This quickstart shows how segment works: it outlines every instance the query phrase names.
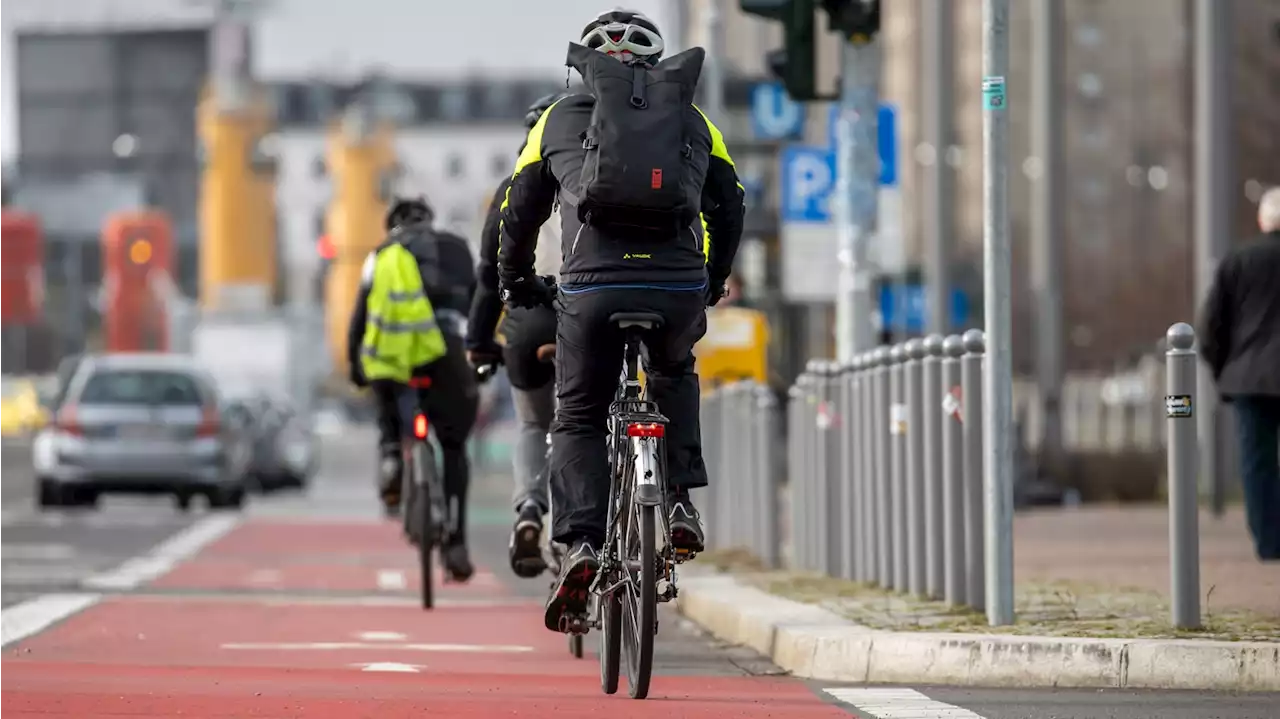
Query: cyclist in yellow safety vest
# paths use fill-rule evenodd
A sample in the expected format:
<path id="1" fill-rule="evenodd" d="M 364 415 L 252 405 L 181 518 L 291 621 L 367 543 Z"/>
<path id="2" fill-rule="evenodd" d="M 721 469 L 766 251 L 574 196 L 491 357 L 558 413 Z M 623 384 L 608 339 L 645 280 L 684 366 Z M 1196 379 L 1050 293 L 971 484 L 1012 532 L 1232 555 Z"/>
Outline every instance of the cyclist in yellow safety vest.
<path id="1" fill-rule="evenodd" d="M 475 421 L 478 396 L 473 373 L 466 362 L 462 341 L 466 320 L 453 305 L 468 306 L 474 289 L 473 259 L 463 239 L 431 227 L 432 214 L 424 200 L 396 201 L 387 219 L 388 237 L 366 260 L 348 334 L 348 357 L 353 385 L 371 388 L 378 408 L 380 463 L 380 495 L 389 516 L 399 513 L 402 467 L 401 442 L 412 430 L 413 415 L 420 409 L 424 411 L 443 455 L 443 483 L 450 510 L 449 529 L 442 551 L 444 566 L 456 581 L 466 581 L 474 572 L 466 546 L 466 497 L 470 474 L 465 445 Z"/>

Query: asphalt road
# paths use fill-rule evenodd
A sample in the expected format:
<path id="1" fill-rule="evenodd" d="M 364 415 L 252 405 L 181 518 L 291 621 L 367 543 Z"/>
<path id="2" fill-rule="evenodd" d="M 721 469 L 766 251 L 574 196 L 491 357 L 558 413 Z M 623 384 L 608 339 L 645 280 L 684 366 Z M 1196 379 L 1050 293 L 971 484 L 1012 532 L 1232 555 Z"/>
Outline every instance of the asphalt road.
<path id="1" fill-rule="evenodd" d="M 35 513 L 30 499 L 30 474 L 6 461 L 4 474 L 3 565 L 3 605 L 7 609 L 17 602 L 47 594 L 77 590 L 90 577 L 99 576 L 146 552 L 201 519 L 202 513 L 179 514 L 168 501 L 106 501 L 99 512 Z M 810 696 L 826 703 L 832 715 L 929 719 L 933 717 L 1084 719 L 1273 719 L 1280 716 L 1280 695 L 1241 695 L 1204 692 L 982 689 L 931 687 L 863 687 L 804 681 Z M 371 487 L 370 435 L 359 429 L 324 438 L 321 471 L 306 494 L 252 498 L 248 516 L 284 521 L 324 518 L 371 519 L 379 515 Z M 780 673 L 768 661 L 748 650 L 724 646 L 671 612 L 662 614 L 654 687 L 661 687 L 661 677 L 761 678 Z M 509 485 L 502 474 L 479 472 L 473 494 L 473 549 L 477 564 L 492 568 L 495 573 L 505 572 Z M 519 596 L 535 602 L 546 593 L 547 579 L 518 582 L 501 577 Z M 723 711 L 699 709 L 674 715 L 728 717 Z M 24 640 L 17 648 L 6 647 L 5 662 L 7 670 L 12 655 L 33 640 Z M 146 586 L 124 591 L 145 596 Z M 680 707 L 665 700 L 667 713 Z M 28 695 L 28 710 L 37 696 Z M 25 713 L 20 704 L 14 717 Z"/>

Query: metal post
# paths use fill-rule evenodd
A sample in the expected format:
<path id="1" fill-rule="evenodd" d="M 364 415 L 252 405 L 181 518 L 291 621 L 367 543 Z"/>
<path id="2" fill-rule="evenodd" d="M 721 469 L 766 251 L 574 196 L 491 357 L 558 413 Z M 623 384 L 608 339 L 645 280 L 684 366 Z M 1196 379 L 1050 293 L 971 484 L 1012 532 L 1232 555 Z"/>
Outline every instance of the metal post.
<path id="1" fill-rule="evenodd" d="M 737 447 L 733 439 L 734 424 L 733 411 L 733 385 L 727 384 L 720 387 L 720 413 L 719 422 L 723 440 L 720 444 L 719 462 L 720 470 L 726 482 L 715 495 L 714 512 L 715 524 L 710 528 L 715 539 L 715 546 L 720 549 L 729 549 L 731 539 L 730 534 L 733 518 L 730 512 L 729 502 L 737 481 L 734 471 L 734 453 Z"/>
<path id="2" fill-rule="evenodd" d="M 893 558 L 893 508 L 891 494 L 892 437 L 889 419 L 891 407 L 890 373 L 891 353 L 887 348 L 881 347 L 873 351 L 875 370 L 873 381 L 873 420 L 874 486 L 876 506 L 875 522 L 877 537 L 876 581 L 881 586 L 887 588 L 892 586 Z"/>
<path id="3" fill-rule="evenodd" d="M 1231 3 L 1220 0 L 1195 0 L 1195 89 L 1194 220 L 1195 297 L 1197 307 L 1202 304 L 1212 284 L 1218 261 L 1224 254 L 1230 241 L 1233 182 L 1231 160 L 1230 117 L 1232 97 L 1231 76 Z M 1199 383 L 1207 388 L 1199 402 L 1197 425 L 1201 450 L 1199 460 L 1199 481 L 1211 483 L 1214 513 L 1222 514 L 1223 477 L 1227 474 L 1220 445 L 1222 414 L 1207 366 L 1201 364 Z"/>
<path id="4" fill-rule="evenodd" d="M 706 90 L 703 109 L 711 120 L 723 126 L 727 120 L 725 115 L 723 69 L 724 38 L 721 6 L 722 0 L 705 0 L 706 38 L 706 53 L 703 76 Z"/>
<path id="5" fill-rule="evenodd" d="M 777 444 L 779 438 L 778 403 L 773 391 L 766 385 L 755 386 L 756 462 L 759 466 L 760 476 L 757 486 L 758 525 L 751 529 L 758 539 L 757 550 L 759 558 L 767 569 L 776 569 L 779 565 L 779 542 L 776 479 L 778 475 Z"/>
<path id="6" fill-rule="evenodd" d="M 909 416 L 905 402 L 905 362 L 907 358 L 904 344 L 893 345 L 890 351 L 890 396 L 889 429 L 892 436 L 890 459 L 890 494 L 892 506 L 890 524 L 893 535 L 893 572 L 890 587 L 905 592 L 909 584 L 908 558 L 909 546 L 907 491 L 907 437 Z"/>
<path id="7" fill-rule="evenodd" d="M 824 458 L 823 491 L 819 496 L 822 503 L 821 513 L 825 524 L 825 532 L 821 535 L 824 562 L 820 570 L 834 578 L 840 575 L 843 559 L 843 544 L 840 524 L 843 514 L 843 505 L 845 501 L 843 477 L 840 472 L 840 453 L 841 425 L 844 420 L 841 400 L 839 364 L 829 362 L 824 364 L 824 395 L 825 411 L 821 430 L 824 442 Z"/>
<path id="8" fill-rule="evenodd" d="M 942 389 L 951 400 L 941 402 L 940 406 L 944 411 L 941 425 L 943 466 L 943 494 L 942 499 L 945 564 L 944 583 L 944 599 L 948 604 L 959 605 L 967 602 L 965 568 L 964 453 L 959 394 L 961 383 L 960 357 L 964 354 L 964 343 L 958 335 L 947 336 L 943 344 L 942 377 L 941 381 Z"/>
<path id="9" fill-rule="evenodd" d="M 1033 218 L 1031 240 L 1031 279 L 1036 307 L 1036 374 L 1041 417 L 1039 444 L 1040 464 L 1056 471 L 1062 467 L 1062 443 L 1061 390 L 1064 374 L 1061 227 L 1061 211 L 1063 183 L 1061 84 L 1059 80 L 1062 48 L 1062 0 L 1034 0 L 1033 13 L 1032 153 L 1039 161 L 1040 172 L 1033 182 Z"/>
<path id="10" fill-rule="evenodd" d="M 802 508 L 801 523 L 798 527 L 804 537 L 805 548 L 803 569 L 814 570 L 818 568 L 817 557 L 816 511 L 819 506 L 816 500 L 817 490 L 818 464 L 817 429 L 818 385 L 821 380 L 818 374 L 817 362 L 811 360 L 808 365 L 801 419 L 804 442 L 803 450 L 804 476 L 800 490 L 794 498 Z"/>
<path id="11" fill-rule="evenodd" d="M 874 582 L 876 578 L 876 566 L 878 554 L 878 541 L 876 499 L 875 445 L 878 439 L 875 433 L 875 423 L 876 357 L 874 352 L 863 352 L 859 357 L 861 391 L 859 401 L 859 425 L 860 451 L 858 457 L 858 469 L 861 479 L 861 491 L 859 497 L 861 509 L 859 516 L 861 528 L 859 535 L 861 539 L 859 548 L 861 563 L 858 580 L 862 582 Z"/>
<path id="12" fill-rule="evenodd" d="M 924 453 L 921 385 L 922 381 L 922 361 L 925 355 L 923 344 L 919 339 L 911 339 L 905 343 L 906 361 L 904 365 L 904 400 L 907 410 L 906 433 L 906 480 L 908 589 L 912 594 L 923 595 L 925 591 L 926 577 L 925 552 Z"/>
<path id="13" fill-rule="evenodd" d="M 1012 524 L 1013 444 L 1011 306 L 1011 244 L 1007 197 L 1008 129 L 1006 78 L 1008 71 L 1008 38 L 1009 0 L 983 0 L 984 189 L 984 261 L 985 329 L 988 347 L 984 371 L 984 439 L 986 538 L 987 620 L 992 627 L 1013 623 Z"/>
<path id="14" fill-rule="evenodd" d="M 952 96 L 955 76 L 953 0 L 922 0 L 920 4 L 921 55 L 923 94 L 923 142 L 933 149 L 932 160 L 925 169 L 922 192 L 924 199 L 926 254 L 927 326 L 930 332 L 940 333 L 949 330 L 949 266 L 952 237 L 953 199 L 953 177 L 951 168 L 945 159 L 952 144 L 954 102 Z"/>
<path id="15" fill-rule="evenodd" d="M 978 611 L 985 611 L 986 603 L 983 482 L 984 447 L 983 374 L 985 339 L 982 331 L 974 329 L 966 332 L 962 339 L 966 353 L 961 360 L 961 392 L 963 439 L 963 461 L 966 593 L 969 605 Z"/>
<path id="16" fill-rule="evenodd" d="M 838 449 L 840 459 L 838 480 L 841 488 L 839 532 L 841 549 L 841 564 L 838 576 L 850 580 L 855 579 L 859 568 L 860 545 L 857 534 L 861 524 L 859 517 L 861 476 L 856 463 L 860 453 L 858 413 L 859 385 L 857 358 L 856 354 L 851 361 L 841 366 L 840 372 L 841 404 Z"/>
<path id="17" fill-rule="evenodd" d="M 744 453 L 739 446 L 734 453 L 733 475 L 736 484 L 735 491 L 728 493 L 729 498 L 728 509 L 731 521 L 727 522 L 728 538 L 728 546 L 738 548 L 744 547 L 745 532 L 742 527 L 749 518 L 747 514 L 747 499 L 750 495 L 752 469 L 749 454 Z M 730 426 L 735 436 L 750 440 L 748 389 L 745 382 L 735 382 L 732 391 L 732 422 Z"/>
<path id="18" fill-rule="evenodd" d="M 1197 466 L 1197 442 L 1193 407 L 1197 399 L 1197 358 L 1194 350 L 1195 336 L 1193 328 L 1185 323 L 1177 323 L 1167 330 L 1166 375 L 1167 471 L 1168 479 L 1172 621 L 1175 627 L 1186 629 L 1200 628 L 1201 623 L 1199 561 Z"/>
<path id="19" fill-rule="evenodd" d="M 920 404 L 923 441 L 924 531 L 925 592 L 928 597 L 937 599 L 942 597 L 944 581 L 944 539 L 941 435 L 945 418 L 942 409 L 944 390 L 942 386 L 941 367 L 944 338 L 934 333 L 925 339 L 923 346 L 926 355 L 922 362 L 922 400 Z"/>
<path id="20" fill-rule="evenodd" d="M 836 311 L 837 357 L 842 362 L 849 361 L 855 353 L 874 346 L 872 286 L 876 272 L 869 260 L 869 246 L 877 232 L 879 175 L 877 124 L 882 53 L 880 41 L 873 37 L 868 41 L 850 40 L 842 45 L 840 114 L 837 129 L 837 161 L 836 218 L 839 268 Z"/>

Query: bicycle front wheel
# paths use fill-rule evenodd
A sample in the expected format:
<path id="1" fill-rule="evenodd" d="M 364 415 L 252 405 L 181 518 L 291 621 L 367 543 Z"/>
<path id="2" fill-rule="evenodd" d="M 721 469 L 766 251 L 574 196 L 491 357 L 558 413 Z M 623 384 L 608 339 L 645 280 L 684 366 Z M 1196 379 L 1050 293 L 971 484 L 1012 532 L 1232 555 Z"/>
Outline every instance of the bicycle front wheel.
<path id="1" fill-rule="evenodd" d="M 652 670 L 657 608 L 656 585 L 656 507 L 633 504 L 635 526 L 629 534 L 627 557 L 639 564 L 638 586 L 628 586 L 623 601 L 623 640 L 626 647 L 627 670 L 630 697 L 643 700 L 648 694 Z"/>

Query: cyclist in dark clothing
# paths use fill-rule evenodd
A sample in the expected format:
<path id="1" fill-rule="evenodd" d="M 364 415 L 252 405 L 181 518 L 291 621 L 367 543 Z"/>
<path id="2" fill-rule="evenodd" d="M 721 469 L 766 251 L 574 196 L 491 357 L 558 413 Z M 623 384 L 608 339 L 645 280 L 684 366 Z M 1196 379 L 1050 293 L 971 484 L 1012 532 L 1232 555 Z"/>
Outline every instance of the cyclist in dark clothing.
<path id="1" fill-rule="evenodd" d="M 540 348 L 554 346 L 556 339 L 556 312 L 548 307 L 512 308 L 502 317 L 497 262 L 501 208 L 511 181 L 509 177 L 501 182 L 493 198 L 483 230 L 477 271 L 479 282 L 471 310 L 467 341 L 468 358 L 476 367 L 501 361 L 506 367 L 511 386 L 518 428 L 516 449 L 513 455 L 514 507 L 516 515 L 509 544 L 509 562 L 516 575 L 527 578 L 538 576 L 547 567 L 542 552 L 543 517 L 549 509 L 546 440 L 555 409 L 554 366 L 538 355 Z M 559 240 L 552 222 L 541 228 L 538 274 L 554 274 L 559 261 Z M 530 107 L 525 119 L 526 128 L 532 129 L 544 111 L 563 96 L 554 94 L 541 98 Z"/>
<path id="2" fill-rule="evenodd" d="M 467 547 L 466 507 L 470 470 L 466 446 L 478 412 L 479 394 L 474 375 L 465 357 L 466 317 L 476 285 L 472 253 L 465 240 L 457 235 L 432 228 L 433 213 L 424 200 L 398 200 L 390 210 L 386 223 L 389 239 L 367 258 L 348 330 L 348 359 L 353 385 L 370 387 L 378 407 L 381 496 L 389 515 L 399 512 L 402 465 L 400 445 L 419 394 L 442 454 L 444 490 L 448 496 L 452 526 L 443 551 L 444 564 L 454 580 L 467 581 L 474 572 Z M 379 251 L 393 242 L 405 246 L 417 262 L 425 290 L 448 349 L 443 357 L 414 372 L 415 377 L 429 377 L 430 389 L 409 392 L 397 382 L 367 381 L 361 374 L 360 354 L 367 321 L 367 301 L 372 283 L 374 259 Z"/>
<path id="3" fill-rule="evenodd" d="M 584 613 L 587 592 L 599 568 L 598 552 L 605 536 L 610 485 L 606 444 L 606 420 L 622 366 L 623 333 L 608 320 L 615 312 L 653 312 L 665 318 L 663 324 L 643 335 L 648 392 L 670 421 L 666 433 L 671 541 L 675 548 L 700 552 L 704 541 L 698 516 L 689 499 L 689 490 L 708 484 L 700 443 L 699 385 L 691 349 L 706 331 L 706 306 L 720 301 L 740 241 L 743 219 L 743 192 L 720 131 L 693 105 L 683 114 L 686 157 L 707 161 L 701 189 L 701 209 L 710 239 L 710 255 L 704 258 L 702 233 L 696 223 L 666 233 L 628 233 L 581 221 L 568 198 L 581 197 L 586 132 L 591 125 L 595 99 L 588 95 L 571 95 L 550 107 L 530 132 L 502 207 L 498 271 L 507 305 L 532 306 L 546 291 L 534 268 L 536 237 L 557 203 L 562 203 L 562 261 L 559 280 L 556 378 L 558 405 L 552 428 L 551 473 L 553 540 L 571 547 L 547 605 L 545 625 L 557 631 L 561 615 Z M 601 15 L 583 31 L 581 44 L 631 63 L 637 57 L 652 64 L 662 55 L 662 40 L 651 20 L 638 13 L 616 10 Z"/>

